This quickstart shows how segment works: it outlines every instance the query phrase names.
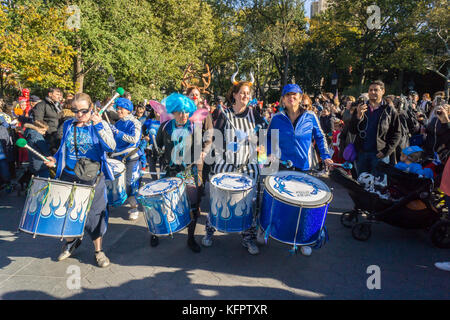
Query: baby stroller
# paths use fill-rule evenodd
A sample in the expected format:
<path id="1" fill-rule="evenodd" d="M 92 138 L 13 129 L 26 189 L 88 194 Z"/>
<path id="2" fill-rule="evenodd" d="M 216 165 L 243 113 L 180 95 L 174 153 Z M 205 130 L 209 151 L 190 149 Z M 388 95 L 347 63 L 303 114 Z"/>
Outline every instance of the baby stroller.
<path id="1" fill-rule="evenodd" d="M 352 235 L 356 240 L 365 241 L 371 237 L 371 223 L 376 222 L 384 222 L 393 226 L 405 229 L 425 229 L 429 230 L 430 239 L 434 246 L 441 248 L 450 248 L 450 221 L 444 212 L 444 208 L 438 206 L 434 190 L 434 184 L 432 180 L 420 177 L 415 174 L 404 172 L 391 165 L 380 162 L 376 169 L 387 175 L 387 185 L 385 190 L 389 191 L 390 197 L 386 199 L 375 193 L 367 191 L 362 185 L 347 175 L 347 173 L 339 168 L 334 170 L 330 173 L 330 178 L 346 188 L 354 203 L 354 209 L 341 215 L 341 223 L 346 227 L 352 229 Z M 359 222 L 359 216 L 366 216 L 365 222 Z"/>

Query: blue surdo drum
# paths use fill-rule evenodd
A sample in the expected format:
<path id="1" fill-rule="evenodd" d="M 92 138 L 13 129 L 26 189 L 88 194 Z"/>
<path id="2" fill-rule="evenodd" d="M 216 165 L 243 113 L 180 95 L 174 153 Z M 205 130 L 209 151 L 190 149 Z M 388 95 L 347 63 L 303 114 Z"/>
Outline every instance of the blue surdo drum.
<path id="1" fill-rule="evenodd" d="M 210 207 L 209 218 L 211 225 L 220 231 L 228 233 L 245 231 L 251 227 L 253 219 L 253 201 L 255 194 L 255 183 L 251 178 L 246 175 L 237 173 L 220 173 L 213 176 L 210 181 Z"/>
<path id="2" fill-rule="evenodd" d="M 190 207 L 186 192 L 186 186 L 182 178 L 174 177 L 170 177 L 151 182 L 140 188 L 136 197 L 137 201 L 143 206 L 147 225 L 151 233 L 157 235 L 171 235 L 184 229 L 191 222 Z"/>
<path id="3" fill-rule="evenodd" d="M 52 237 L 71 238 L 82 237 L 88 213 L 94 197 L 94 186 L 84 185 L 56 180 L 33 177 L 30 184 L 18 229 L 29 234 Z"/>
<path id="4" fill-rule="evenodd" d="M 113 205 L 111 206 L 117 207 L 121 206 L 127 199 L 126 186 L 126 168 L 125 164 L 118 160 L 112 159 L 108 159 L 107 161 L 112 170 L 114 175 L 114 181 L 106 180 L 105 183 L 107 188 L 107 192 L 108 204 Z"/>
<path id="5" fill-rule="evenodd" d="M 325 221 L 329 205 L 332 199 L 332 193 L 325 183 L 318 179 L 307 174 L 293 171 L 281 171 L 276 174 L 266 177 L 263 184 L 265 188 L 261 205 L 260 224 L 262 228 L 270 237 L 283 243 L 294 245 L 313 245 L 319 240 Z"/>

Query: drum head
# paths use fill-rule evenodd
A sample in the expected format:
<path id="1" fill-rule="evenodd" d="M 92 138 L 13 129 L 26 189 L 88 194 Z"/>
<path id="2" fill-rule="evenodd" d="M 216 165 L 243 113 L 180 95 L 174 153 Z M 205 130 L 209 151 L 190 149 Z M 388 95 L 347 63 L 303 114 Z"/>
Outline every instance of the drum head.
<path id="1" fill-rule="evenodd" d="M 180 188 L 183 183 L 182 179 L 175 177 L 166 178 L 150 182 L 144 186 L 139 189 L 139 195 L 146 197 L 150 197 L 160 195 L 174 190 Z"/>
<path id="2" fill-rule="evenodd" d="M 280 171 L 274 175 L 268 176 L 264 182 L 266 190 L 275 198 L 285 203 L 297 206 L 312 208 L 322 206 L 332 201 L 332 193 L 326 184 L 320 180 L 307 174 L 293 171 Z"/>
<path id="3" fill-rule="evenodd" d="M 126 168 L 125 165 L 125 164 L 118 160 L 114 159 L 107 159 L 107 161 L 113 172 L 114 176 L 120 175 L 120 174 L 124 172 Z"/>
<path id="4" fill-rule="evenodd" d="M 243 174 L 235 173 L 219 173 L 214 175 L 211 180 L 211 184 L 220 189 L 230 191 L 244 191 L 253 188 L 256 182 L 248 176 Z"/>

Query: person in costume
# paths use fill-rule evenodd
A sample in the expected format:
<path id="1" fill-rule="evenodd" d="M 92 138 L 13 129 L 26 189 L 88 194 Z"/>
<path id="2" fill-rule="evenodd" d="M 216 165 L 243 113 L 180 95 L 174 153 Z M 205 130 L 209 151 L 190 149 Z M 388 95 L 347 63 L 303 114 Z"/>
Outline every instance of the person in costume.
<path id="1" fill-rule="evenodd" d="M 281 100 L 284 110 L 274 115 L 271 120 L 269 125 L 267 139 L 267 153 L 269 159 L 277 158 L 281 160 L 279 166 L 279 170 L 308 171 L 311 169 L 311 156 L 314 151 L 314 147 L 312 141 L 314 139 L 318 148 L 321 157 L 326 166 L 331 166 L 333 162 L 328 152 L 326 137 L 320 126 L 320 122 L 314 112 L 306 110 L 301 102 L 302 92 L 301 88 L 295 84 L 289 84 L 283 87 Z M 273 130 L 278 130 L 278 148 L 272 145 L 272 135 L 275 134 Z M 312 250 L 307 246 L 304 246 L 300 248 L 303 255 L 310 255 Z M 293 162 L 290 168 L 285 165 L 289 161 Z"/>
<path id="2" fill-rule="evenodd" d="M 160 150 L 164 145 L 163 162 L 165 165 L 166 177 L 173 177 L 190 170 L 193 174 L 195 182 L 194 186 L 190 185 L 188 193 L 189 202 L 191 207 L 191 221 L 188 227 L 188 233 L 187 246 L 195 253 L 202 251 L 200 247 L 195 240 L 194 235 L 197 220 L 200 214 L 200 204 L 201 190 L 203 184 L 199 176 L 195 174 L 195 167 L 200 159 L 194 159 L 195 153 L 195 145 L 189 150 L 190 154 L 184 154 L 186 144 L 188 140 L 194 141 L 194 123 L 189 120 L 197 109 L 195 103 L 190 99 L 184 95 L 177 93 L 173 93 L 162 102 L 166 107 L 168 113 L 173 114 L 174 118 L 162 123 L 157 133 L 156 140 L 156 144 Z M 158 237 L 152 234 L 151 245 L 154 246 L 158 245 Z M 177 155 L 172 158 L 172 154 Z"/>
<path id="3" fill-rule="evenodd" d="M 95 193 L 87 218 L 85 225 L 85 230 L 93 241 L 95 252 L 95 258 L 99 267 L 106 267 L 111 263 L 102 250 L 102 239 L 107 229 L 108 216 L 107 205 L 107 191 L 105 179 L 114 180 L 114 175 L 107 161 L 106 153 L 114 151 L 116 144 L 113 134 L 110 127 L 106 121 L 102 121 L 101 116 L 94 112 L 94 106 L 89 95 L 82 93 L 77 93 L 71 103 L 76 118 L 68 120 L 64 123 L 63 137 L 58 150 L 54 157 L 49 157 L 49 161 L 44 163 L 51 168 L 56 165 L 56 178 L 68 182 L 75 182 L 90 185 L 95 185 Z M 91 181 L 80 180 L 74 171 L 77 163 L 82 158 L 86 158 L 99 164 L 100 169 L 97 176 Z M 63 246 L 62 252 L 57 259 L 60 261 L 69 257 L 77 247 L 82 243 L 78 237 L 77 239 L 67 239 Z"/>
<path id="4" fill-rule="evenodd" d="M 256 132 L 257 127 L 263 128 L 266 124 L 260 114 L 248 106 L 251 99 L 253 82 L 254 82 L 253 75 L 251 81 L 235 81 L 237 71 L 232 78 L 232 86 L 229 91 L 227 98 L 229 103 L 229 107 L 221 109 L 215 124 L 215 129 L 219 130 L 223 133 L 225 147 L 227 151 L 222 153 L 222 157 L 216 157 L 216 162 L 212 168 L 211 176 L 218 173 L 227 172 L 236 172 L 240 171 L 248 176 L 252 179 L 257 180 L 259 176 L 259 167 L 257 161 L 256 144 L 252 143 L 257 139 Z M 254 222 L 251 228 L 242 232 L 242 245 L 247 249 L 250 254 L 259 254 L 259 249 L 255 242 L 256 236 L 256 220 L 254 216 Z M 206 247 L 212 246 L 215 229 L 208 220 L 206 224 L 206 234 L 202 240 L 202 245 Z"/>
<path id="5" fill-rule="evenodd" d="M 125 98 L 119 98 L 114 101 L 119 119 L 111 128 L 116 142 L 116 147 L 113 154 L 111 154 L 111 158 L 124 162 L 126 169 L 126 190 L 128 197 L 128 201 L 131 206 L 129 213 L 129 220 L 136 220 L 139 214 L 137 202 L 135 196 L 137 193 L 140 186 L 141 178 L 141 164 L 139 160 L 141 155 L 141 152 L 139 146 L 142 134 L 142 127 L 141 122 L 132 115 L 133 105 L 131 101 Z"/>

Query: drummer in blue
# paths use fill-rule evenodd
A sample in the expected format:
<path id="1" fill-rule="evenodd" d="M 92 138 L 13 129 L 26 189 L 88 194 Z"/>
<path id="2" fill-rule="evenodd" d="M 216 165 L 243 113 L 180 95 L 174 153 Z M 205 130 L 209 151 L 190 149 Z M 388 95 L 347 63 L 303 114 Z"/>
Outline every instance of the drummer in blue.
<path id="1" fill-rule="evenodd" d="M 125 98 L 119 98 L 114 101 L 119 119 L 111 128 L 113 132 L 116 143 L 116 147 L 114 152 L 110 157 L 123 162 L 124 162 L 126 167 L 126 190 L 128 198 L 128 202 L 132 208 L 129 211 L 129 220 L 136 220 L 139 214 L 137 202 L 135 196 L 137 193 L 140 185 L 141 177 L 140 171 L 141 167 L 140 156 L 142 155 L 142 151 L 139 147 L 142 133 L 142 127 L 141 122 L 132 115 L 133 105 L 131 101 Z"/>
<path id="2" fill-rule="evenodd" d="M 324 133 L 320 127 L 320 123 L 315 114 L 311 111 L 307 111 L 301 103 L 303 91 L 297 84 L 288 84 L 283 87 L 281 96 L 281 100 L 284 110 L 274 115 L 269 124 L 267 139 L 267 152 L 269 159 L 280 158 L 280 170 L 292 170 L 305 172 L 310 170 L 311 162 L 311 156 L 313 152 L 313 147 L 312 140 L 314 139 L 318 147 L 322 159 L 327 167 L 331 166 L 333 162 L 328 152 L 328 147 Z M 278 150 L 272 148 L 272 130 L 279 130 Z M 310 255 L 312 250 L 307 246 L 304 246 L 300 248 L 303 255 Z M 293 163 L 292 167 L 288 168 L 283 164 L 289 161 Z M 257 239 L 261 239 L 260 232 Z M 260 244 L 264 241 L 258 241 Z"/>
<path id="3" fill-rule="evenodd" d="M 94 106 L 89 95 L 82 93 L 77 93 L 71 103 L 75 117 L 64 122 L 63 131 L 63 137 L 59 148 L 54 157 L 49 157 L 45 164 L 52 169 L 56 164 L 56 179 L 73 183 L 74 182 L 90 185 L 95 185 L 95 193 L 87 217 L 84 229 L 93 241 L 96 261 L 99 267 L 106 267 L 111 263 L 102 250 L 102 239 L 107 229 L 108 216 L 107 205 L 107 195 L 105 179 L 114 180 L 114 176 L 107 162 L 106 153 L 114 150 L 116 145 L 112 132 L 107 122 L 102 120 L 101 116 L 94 112 Z M 91 159 L 91 166 L 96 163 L 99 169 L 96 176 L 87 180 L 85 176 L 81 178 L 77 169 L 77 163 L 84 159 Z M 68 238 L 63 246 L 62 252 L 58 257 L 58 261 L 68 258 L 81 243 L 81 238 L 72 239 Z"/>

